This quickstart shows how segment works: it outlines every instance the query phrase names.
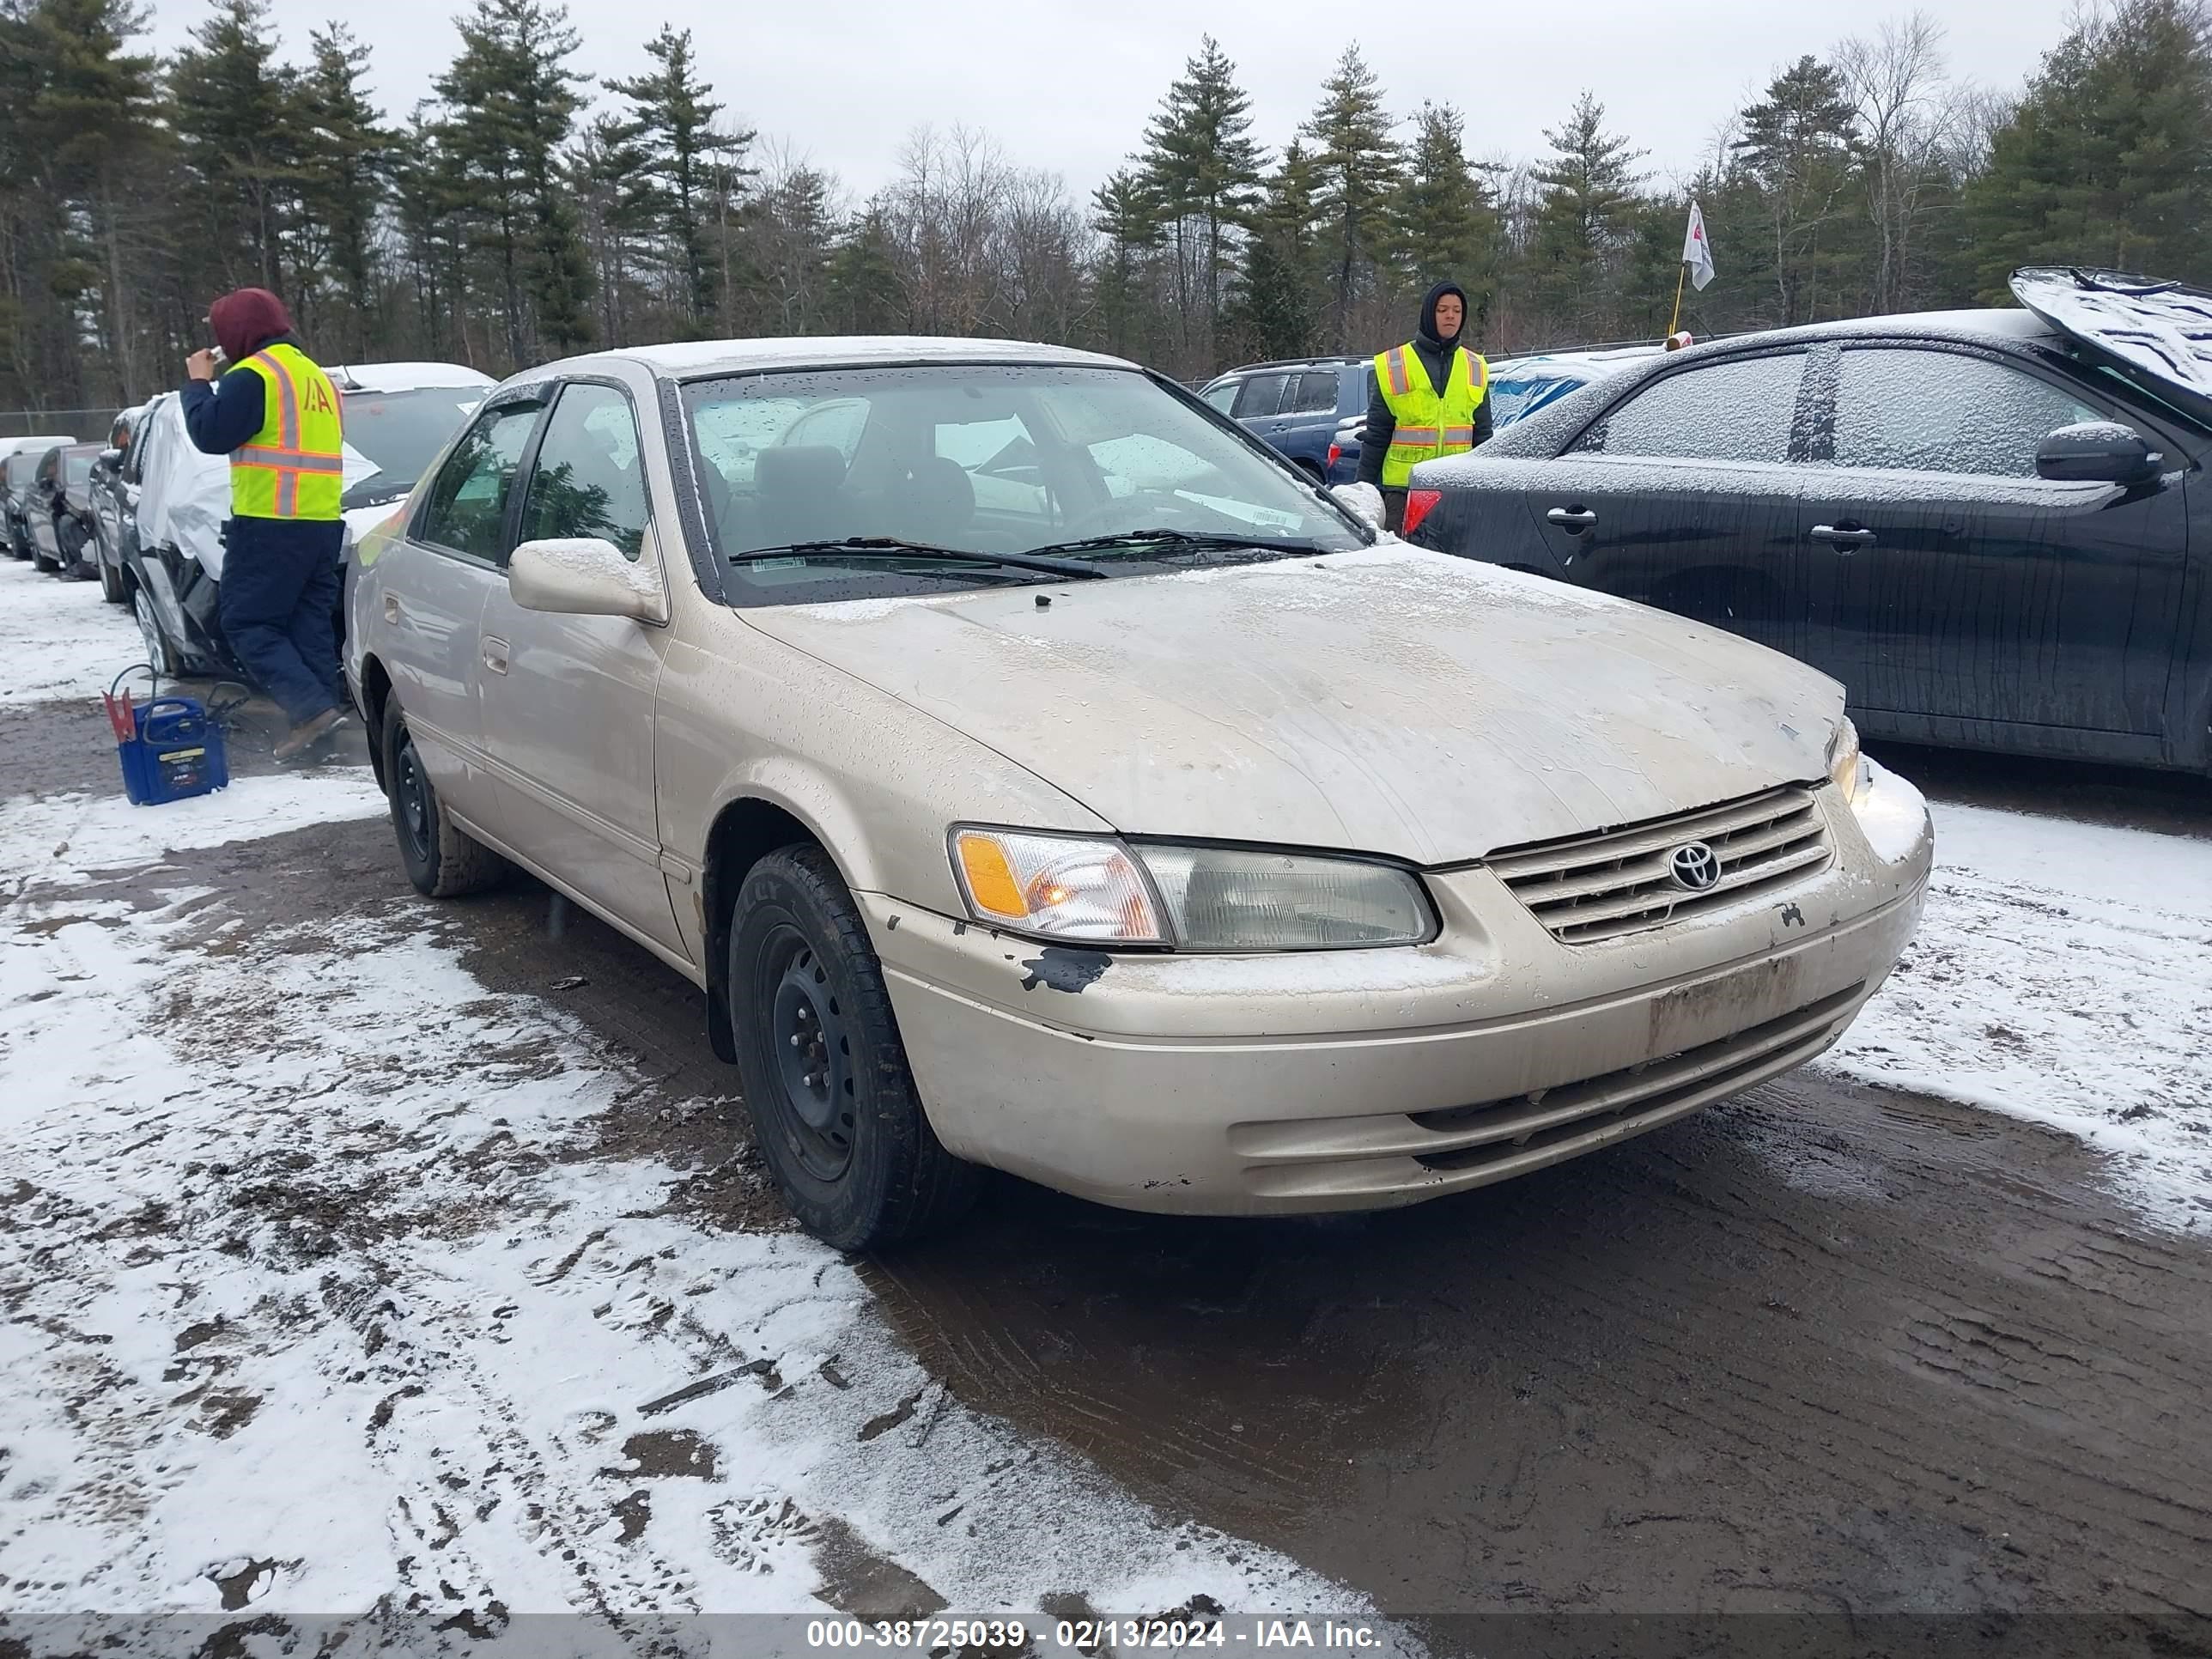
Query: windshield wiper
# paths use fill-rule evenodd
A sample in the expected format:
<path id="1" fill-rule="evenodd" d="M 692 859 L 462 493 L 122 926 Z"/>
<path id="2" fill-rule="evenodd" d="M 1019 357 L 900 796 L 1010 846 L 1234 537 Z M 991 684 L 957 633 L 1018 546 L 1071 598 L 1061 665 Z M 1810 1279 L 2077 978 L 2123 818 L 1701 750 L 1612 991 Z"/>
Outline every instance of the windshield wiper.
<path id="1" fill-rule="evenodd" d="M 1031 556 L 1060 554 L 1106 549 L 1129 544 L 1255 550 L 1293 554 L 1323 552 L 1328 550 L 1309 540 L 1161 527 L 1136 529 L 1044 545 L 1030 550 Z"/>
<path id="2" fill-rule="evenodd" d="M 996 554 L 938 546 L 887 537 L 854 537 L 809 541 L 728 555 L 728 562 L 739 564 L 817 555 L 892 558 L 915 558 L 983 566 L 1019 568 L 1065 578 L 1098 579 L 1109 574 L 1097 566 L 1028 554 Z"/>

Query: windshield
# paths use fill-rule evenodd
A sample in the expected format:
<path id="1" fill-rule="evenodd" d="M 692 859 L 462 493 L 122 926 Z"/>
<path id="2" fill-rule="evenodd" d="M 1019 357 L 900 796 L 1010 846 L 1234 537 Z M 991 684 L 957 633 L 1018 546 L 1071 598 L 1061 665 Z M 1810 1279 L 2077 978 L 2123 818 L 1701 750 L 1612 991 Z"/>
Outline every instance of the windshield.
<path id="1" fill-rule="evenodd" d="M 362 505 L 410 489 L 431 460 L 483 399 L 484 387 L 466 386 L 427 388 L 391 392 L 355 392 L 343 395 L 343 439 L 376 466 L 379 471 L 347 491 L 348 505 Z"/>
<path id="2" fill-rule="evenodd" d="M 1175 564 L 1345 550 L 1366 542 L 1352 522 L 1249 441 L 1133 370 L 1071 366 L 994 364 L 908 366 L 770 374 L 692 382 L 684 392 L 714 547 L 729 573 L 725 586 L 736 604 L 805 603 L 1041 578 L 1038 571 L 824 548 L 787 558 L 748 558 L 794 545 L 878 538 L 969 554 L 1041 555 L 1081 541 L 1080 561 L 1116 575 Z"/>

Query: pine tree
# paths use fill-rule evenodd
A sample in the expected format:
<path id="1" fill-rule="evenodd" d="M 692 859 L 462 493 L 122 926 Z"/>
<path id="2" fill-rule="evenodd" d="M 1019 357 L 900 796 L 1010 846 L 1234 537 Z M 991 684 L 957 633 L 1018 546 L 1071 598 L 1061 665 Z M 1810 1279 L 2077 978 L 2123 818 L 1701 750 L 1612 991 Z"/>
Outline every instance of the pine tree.
<path id="1" fill-rule="evenodd" d="M 414 300 L 415 334 L 427 356 L 476 363 L 469 342 L 467 325 L 471 307 L 466 270 L 471 246 L 471 220 L 465 210 L 467 191 L 463 165 L 449 143 L 447 130 L 420 107 L 393 139 L 393 206 L 404 250 L 405 276 Z"/>
<path id="2" fill-rule="evenodd" d="M 904 303 L 895 258 L 895 240 L 880 210 L 872 207 L 860 216 L 838 243 L 829 261 L 827 299 L 830 326 L 837 332 L 867 334 L 893 333 L 910 325 L 904 315 Z"/>
<path id="3" fill-rule="evenodd" d="M 2120 0 L 2083 17 L 2045 59 L 2009 121 L 1996 133 L 1987 171 L 1966 187 L 1965 207 L 1972 237 L 1965 264 L 1985 300 L 2001 301 L 2010 270 L 2041 261 L 2098 265 L 2205 283 L 2212 270 L 2212 24 L 2197 0 Z"/>
<path id="4" fill-rule="evenodd" d="M 580 43 L 563 7 L 537 0 L 477 0 L 472 15 L 457 21 L 463 49 L 434 86 L 451 112 L 441 140 L 466 183 L 471 210 L 484 225 L 483 244 L 495 268 L 504 316 L 506 362 L 517 367 L 543 355 L 542 347 L 570 351 L 592 337 L 587 307 L 591 276 L 572 200 L 573 185 L 562 156 L 589 78 L 568 66 Z"/>
<path id="5" fill-rule="evenodd" d="M 311 336 L 324 350 L 356 359 L 368 355 L 375 330 L 375 237 L 377 221 L 387 194 L 392 143 L 363 84 L 370 52 L 342 23 L 311 33 L 312 61 L 297 87 L 301 219 L 319 235 L 322 256 L 310 267 L 328 274 L 339 297 L 335 331 L 313 327 Z"/>
<path id="6" fill-rule="evenodd" d="M 295 220 L 301 159 L 296 72 L 276 60 L 279 42 L 266 0 L 219 0 L 215 15 L 191 32 L 195 45 L 177 53 L 169 72 L 173 122 L 187 167 L 197 175 L 208 218 L 206 250 L 216 264 L 213 286 L 258 285 L 283 295 L 288 284 L 286 239 Z"/>
<path id="7" fill-rule="evenodd" d="M 1241 353 L 1260 360 L 1299 357 L 1313 351 L 1316 332 L 1314 299 L 1314 166 L 1301 142 L 1293 139 L 1267 182 L 1264 201 L 1253 220 L 1230 319 Z"/>
<path id="8" fill-rule="evenodd" d="M 651 144 L 648 164 L 662 191 L 662 214 L 670 246 L 670 264 L 681 276 L 681 299 L 690 333 L 703 331 L 716 312 L 716 282 L 707 237 L 713 172 L 718 167 L 743 169 L 743 155 L 756 136 L 751 132 L 718 132 L 714 121 L 724 106 L 712 99 L 713 87 L 699 76 L 690 30 L 677 32 L 666 25 L 645 48 L 657 67 L 644 76 L 608 82 L 608 89 L 635 105 L 635 121 Z"/>
<path id="9" fill-rule="evenodd" d="M 1390 238 L 1389 204 L 1401 179 L 1401 149 L 1390 134 L 1394 125 L 1384 108 L 1380 83 L 1355 45 L 1347 47 L 1324 86 L 1322 102 L 1299 131 L 1316 144 L 1313 157 L 1316 212 L 1326 226 L 1322 242 L 1327 261 L 1334 343 L 1340 349 L 1352 337 L 1354 303 L 1374 288 L 1375 269 L 1388 254 Z"/>
<path id="10" fill-rule="evenodd" d="M 1638 187 L 1643 179 L 1634 166 L 1646 152 L 1632 149 L 1627 139 L 1604 131 L 1604 106 L 1585 90 L 1561 127 L 1544 132 L 1553 154 L 1534 167 L 1533 176 L 1540 193 L 1533 220 L 1528 261 L 1530 283 L 1550 318 L 1581 339 L 1589 341 L 1619 331 L 1619 287 L 1623 252 L 1632 233 Z"/>
<path id="11" fill-rule="evenodd" d="M 1150 279 L 1150 264 L 1164 240 L 1161 204 L 1145 174 L 1126 167 L 1114 173 L 1092 194 L 1092 228 L 1104 240 L 1103 257 L 1097 273 L 1096 301 L 1103 343 L 1109 350 L 1131 356 L 1147 356 L 1158 307 Z"/>
<path id="12" fill-rule="evenodd" d="M 1184 339 L 1187 351 L 1205 354 L 1220 316 L 1234 228 L 1258 201 L 1261 153 L 1251 137 L 1250 97 L 1236 84 L 1234 65 L 1211 35 L 1206 35 L 1148 125 L 1140 162 L 1144 181 L 1176 243 L 1177 297 L 1184 316 L 1196 325 Z"/>
<path id="13" fill-rule="evenodd" d="M 1424 102 L 1417 117 L 1404 179 L 1392 204 L 1393 221 L 1404 273 L 1415 290 L 1425 291 L 1437 281 L 1455 281 L 1468 292 L 1469 310 L 1467 338 L 1478 338 L 1496 290 L 1500 228 L 1480 182 L 1470 168 L 1464 151 L 1462 118 L 1454 106 Z"/>
<path id="14" fill-rule="evenodd" d="M 1838 263 L 1836 250 L 1823 248 L 1823 236 L 1841 216 L 1855 179 L 1856 117 L 1836 70 L 1808 55 L 1802 58 L 1771 81 L 1763 99 L 1742 111 L 1742 132 L 1731 147 L 1762 192 L 1765 205 L 1763 252 L 1775 297 L 1774 323 L 1784 326 L 1814 320 L 1820 314 L 1822 283 Z"/>
<path id="15" fill-rule="evenodd" d="M 155 285 L 151 255 L 163 240 L 149 233 L 151 215 L 131 189 L 131 178 L 159 145 L 153 58 L 125 47 L 147 26 L 145 14 L 122 0 L 38 0 L 38 3 L 0 9 L 0 404 L 66 405 L 126 392 L 149 377 L 148 289 Z M 80 349 L 84 320 L 94 322 L 108 362 L 88 362 Z"/>
<path id="16" fill-rule="evenodd" d="M 594 257 L 602 337 L 611 345 L 630 343 L 644 306 L 638 288 L 641 278 L 659 266 L 653 244 L 665 217 L 665 198 L 653 171 L 642 123 L 604 113 L 592 121 L 573 160 L 581 185 L 586 240 Z"/>

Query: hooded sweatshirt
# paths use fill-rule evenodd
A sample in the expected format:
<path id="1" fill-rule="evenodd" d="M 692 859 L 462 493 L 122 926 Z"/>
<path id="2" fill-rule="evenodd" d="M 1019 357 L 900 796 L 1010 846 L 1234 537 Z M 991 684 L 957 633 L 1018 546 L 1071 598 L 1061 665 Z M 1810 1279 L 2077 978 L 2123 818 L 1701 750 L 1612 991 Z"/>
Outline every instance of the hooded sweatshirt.
<path id="1" fill-rule="evenodd" d="M 1428 373 L 1431 386 L 1440 393 L 1448 380 L 1452 352 L 1462 340 L 1465 318 L 1471 311 L 1464 290 L 1456 283 L 1443 281 L 1432 286 L 1422 302 L 1417 331 L 1409 344 L 1418 361 Z M 1395 418 L 1382 395 L 1378 379 L 1364 418 L 1358 473 L 1359 481 L 1379 486 L 1384 458 L 1395 429 Z M 1457 295 L 1462 301 L 1463 326 L 1447 339 L 1438 336 L 1436 320 L 1437 302 L 1445 295 Z M 1478 447 L 1492 434 L 1494 428 L 1489 399 L 1486 397 L 1475 411 L 1474 441 Z"/>
<path id="2" fill-rule="evenodd" d="M 264 420 L 264 384 L 260 375 L 243 367 L 246 359 L 267 346 L 279 342 L 297 345 L 291 334 L 292 322 L 281 300 L 264 289 L 242 289 L 217 299 L 210 308 L 209 320 L 229 368 L 216 386 L 187 380 L 181 394 L 183 416 L 194 447 L 209 454 L 226 454 L 252 441 Z"/>

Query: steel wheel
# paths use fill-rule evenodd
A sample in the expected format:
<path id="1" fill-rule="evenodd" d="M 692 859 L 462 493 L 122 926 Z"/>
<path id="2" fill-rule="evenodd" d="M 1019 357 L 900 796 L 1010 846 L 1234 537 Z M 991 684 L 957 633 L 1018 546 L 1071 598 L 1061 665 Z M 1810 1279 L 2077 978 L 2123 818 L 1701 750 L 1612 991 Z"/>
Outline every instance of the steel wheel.
<path id="1" fill-rule="evenodd" d="M 792 1151 L 809 1176 L 827 1183 L 843 1176 L 852 1159 L 855 1088 L 852 1068 L 852 1032 L 817 954 L 793 927 L 779 927 L 764 945 L 766 978 L 775 975 L 769 1030 L 778 1060 L 780 1126 Z"/>
<path id="2" fill-rule="evenodd" d="M 416 860 L 426 865 L 430 861 L 435 835 L 434 811 L 428 781 L 422 769 L 410 737 L 402 727 L 393 768 L 392 793 L 396 823 Z"/>

